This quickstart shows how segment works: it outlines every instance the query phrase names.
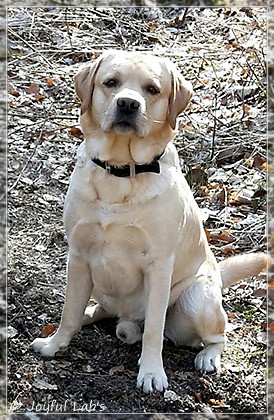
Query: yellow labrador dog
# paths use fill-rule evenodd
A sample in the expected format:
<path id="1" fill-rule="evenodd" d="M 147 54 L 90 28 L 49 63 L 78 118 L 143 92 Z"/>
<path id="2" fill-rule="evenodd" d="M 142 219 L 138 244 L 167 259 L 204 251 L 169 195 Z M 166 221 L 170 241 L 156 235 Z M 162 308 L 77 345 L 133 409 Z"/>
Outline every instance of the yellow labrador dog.
<path id="1" fill-rule="evenodd" d="M 257 274 L 266 267 L 267 257 L 261 253 L 229 258 L 218 265 L 209 247 L 202 224 L 198 207 L 180 169 L 178 156 L 172 140 L 176 126 L 176 118 L 186 107 L 192 95 L 192 88 L 170 61 L 136 52 L 107 52 L 79 71 L 75 77 L 76 92 L 81 101 L 81 125 L 85 139 L 79 148 L 77 161 L 65 202 L 64 218 L 69 247 L 66 299 L 60 326 L 54 335 L 34 340 L 33 348 L 44 356 L 51 356 L 68 345 L 81 326 L 107 317 L 118 317 L 117 337 L 128 344 L 143 340 L 137 384 L 144 392 L 161 391 L 169 386 L 163 366 L 162 351 L 164 335 L 178 345 L 203 346 L 195 360 L 196 370 L 201 373 L 219 370 L 220 357 L 225 341 L 226 315 L 222 306 L 222 289 L 240 280 Z M 90 296 L 98 303 L 87 307 Z"/>

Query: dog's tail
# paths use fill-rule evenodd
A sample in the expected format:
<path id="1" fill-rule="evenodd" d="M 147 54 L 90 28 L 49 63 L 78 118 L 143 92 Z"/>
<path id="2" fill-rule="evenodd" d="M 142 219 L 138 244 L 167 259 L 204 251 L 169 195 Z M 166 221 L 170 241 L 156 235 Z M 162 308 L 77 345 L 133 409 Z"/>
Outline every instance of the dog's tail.
<path id="1" fill-rule="evenodd" d="M 223 288 L 227 288 L 237 283 L 241 280 L 243 280 L 259 274 L 261 272 L 268 269 L 268 267 L 271 263 L 271 258 L 269 255 L 262 253 L 252 253 L 236 256 L 230 257 L 218 263 L 221 270 L 221 275 L 223 283 Z"/>

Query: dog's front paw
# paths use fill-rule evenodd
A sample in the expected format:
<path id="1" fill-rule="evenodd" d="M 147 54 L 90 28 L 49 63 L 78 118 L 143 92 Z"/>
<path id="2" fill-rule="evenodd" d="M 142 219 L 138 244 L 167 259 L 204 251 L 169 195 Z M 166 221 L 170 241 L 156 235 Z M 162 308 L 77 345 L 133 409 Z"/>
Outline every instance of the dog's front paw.
<path id="1" fill-rule="evenodd" d="M 163 368 L 163 367 L 159 366 L 155 366 L 151 365 L 150 369 L 148 368 L 142 367 L 142 364 L 141 364 L 137 380 L 137 386 L 138 388 L 142 388 L 145 393 L 156 391 L 162 392 L 164 389 L 168 388 L 168 384 L 167 377 Z"/>
<path id="2" fill-rule="evenodd" d="M 68 346 L 70 340 L 66 337 L 60 336 L 58 336 L 57 333 L 52 336 L 51 336 L 44 338 L 38 338 L 34 340 L 31 344 L 31 346 L 35 352 L 39 352 L 42 356 L 47 357 L 53 357 L 55 354 L 57 352 L 64 349 Z"/>
<path id="3" fill-rule="evenodd" d="M 200 374 L 211 373 L 220 371 L 221 365 L 221 351 L 218 345 L 214 346 L 214 345 L 206 347 L 202 350 L 202 351 L 198 353 L 195 359 L 195 367 L 196 371 L 200 373 Z"/>

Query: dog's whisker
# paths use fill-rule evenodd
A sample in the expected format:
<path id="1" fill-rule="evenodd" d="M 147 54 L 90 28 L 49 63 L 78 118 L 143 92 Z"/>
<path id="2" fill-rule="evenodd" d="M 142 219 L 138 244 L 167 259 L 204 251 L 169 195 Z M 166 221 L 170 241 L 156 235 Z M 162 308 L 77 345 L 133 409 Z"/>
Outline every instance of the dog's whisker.
<path id="1" fill-rule="evenodd" d="M 148 113 L 148 116 L 144 115 L 143 116 L 144 120 L 154 122 L 152 123 L 158 124 L 162 124 L 166 121 L 164 120 L 156 119 L 152 118 Z"/>

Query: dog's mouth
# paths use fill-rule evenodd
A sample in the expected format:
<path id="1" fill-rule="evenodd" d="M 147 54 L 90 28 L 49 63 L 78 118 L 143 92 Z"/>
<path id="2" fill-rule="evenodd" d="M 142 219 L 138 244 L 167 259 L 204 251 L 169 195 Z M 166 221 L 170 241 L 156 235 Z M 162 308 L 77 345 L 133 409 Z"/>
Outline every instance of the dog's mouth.
<path id="1" fill-rule="evenodd" d="M 137 126 L 134 122 L 126 120 L 118 120 L 113 123 L 113 128 L 122 133 L 124 133 L 132 131 L 137 132 Z"/>

